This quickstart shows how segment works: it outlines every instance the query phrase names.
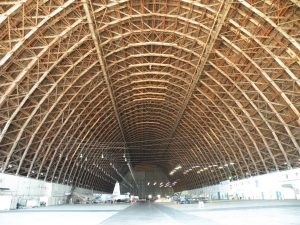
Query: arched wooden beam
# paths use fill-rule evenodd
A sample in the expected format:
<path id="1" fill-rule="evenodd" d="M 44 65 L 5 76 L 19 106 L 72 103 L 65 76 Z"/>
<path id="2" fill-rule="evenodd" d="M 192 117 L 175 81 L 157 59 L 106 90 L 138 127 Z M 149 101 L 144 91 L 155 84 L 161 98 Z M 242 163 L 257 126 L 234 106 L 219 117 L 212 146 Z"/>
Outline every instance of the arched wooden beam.
<path id="1" fill-rule="evenodd" d="M 283 61 L 270 50 L 264 45 L 252 34 L 247 30 L 241 26 L 236 22 L 232 19 L 229 19 L 229 22 L 235 27 L 243 33 L 245 34 L 253 40 L 263 49 L 278 63 L 278 65 L 282 67 L 291 78 L 292 79 L 296 82 L 299 87 L 300 85 L 300 80 L 296 77 L 294 73 L 292 73 L 288 67 L 283 63 Z M 278 93 L 280 93 L 281 97 L 287 102 L 287 104 L 293 111 L 297 116 L 298 118 L 299 123 L 300 121 L 300 113 L 299 111 L 290 100 L 286 95 L 272 79 L 265 71 L 264 73 L 262 73 Z M 264 70 L 260 68 L 261 72 L 262 71 Z"/>
<path id="2" fill-rule="evenodd" d="M 148 76 L 151 75 L 156 75 L 162 76 L 169 77 L 170 80 L 173 79 L 177 81 L 176 83 L 182 83 L 186 85 L 189 83 L 185 80 L 178 76 L 175 77 L 170 74 L 170 72 L 162 72 L 155 70 L 154 71 L 150 71 L 136 72 L 130 73 L 126 76 L 124 76 L 113 83 L 115 86 L 119 86 L 120 87 L 116 88 L 116 92 L 117 92 L 121 91 L 127 87 L 129 87 L 133 83 L 138 84 L 142 84 L 147 82 L 152 83 L 158 83 L 168 85 L 174 87 L 179 90 L 184 91 L 184 88 L 180 85 L 175 84 L 175 82 L 173 83 L 168 80 L 149 78 L 141 80 L 138 79 L 139 78 L 144 75 Z M 131 83 L 128 85 L 120 85 L 123 83 L 128 83 L 129 82 Z M 134 81 L 135 82 L 130 82 L 131 78 L 135 80 Z M 136 79 L 135 79 L 134 78 L 138 78 Z"/>
<path id="3" fill-rule="evenodd" d="M 178 97 L 183 97 L 183 95 L 177 92 L 170 89 L 167 88 L 169 87 L 163 86 L 153 85 L 149 85 L 149 83 L 153 83 L 148 81 L 145 81 L 146 84 L 142 85 L 137 85 L 130 90 L 126 91 L 126 88 L 123 94 L 121 91 L 119 95 L 120 97 L 123 95 L 128 96 L 131 92 L 136 93 L 140 93 L 149 92 L 155 90 L 157 90 L 157 92 L 162 93 L 164 92 L 165 93 L 169 92 L 172 95 L 174 95 Z M 155 84 L 160 82 L 152 82 L 154 83 Z M 165 84 L 165 82 L 161 82 L 163 84 Z M 175 88 L 177 87 L 175 86 L 171 86 Z"/>
<path id="4" fill-rule="evenodd" d="M 226 117 L 226 113 L 222 112 L 221 111 L 221 115 L 225 116 L 225 117 L 231 125 L 234 130 L 236 130 L 236 133 L 239 134 L 239 133 L 238 129 L 237 131 L 234 125 L 232 125 L 231 120 L 230 120 Z M 201 94 L 206 97 L 211 103 L 211 104 L 215 105 L 216 110 L 217 109 L 220 109 L 220 107 L 217 107 L 213 101 L 212 101 L 210 97 L 206 96 L 206 94 L 204 93 Z M 198 105 L 194 105 L 200 110 L 201 110 L 201 107 L 200 109 L 199 104 L 196 104 Z M 249 154 L 253 161 L 252 155 L 251 157 L 251 153 L 250 152 Z M 195 118 L 194 118 L 196 122 L 199 119 Z M 248 149 L 247 144 L 245 144 L 246 148 L 247 149 Z M 196 111 L 195 113 L 194 111 L 194 115 L 197 115 Z M 242 136 L 241 139 L 243 142 L 244 143 Z M 212 111 L 211 114 L 213 115 Z M 221 120 L 220 123 L 222 124 Z M 222 134 L 223 129 L 221 132 Z M 198 101 L 201 102 L 201 100 Z M 196 134 L 198 132 L 197 130 Z M 228 132 L 229 134 L 231 133 L 229 132 Z M 240 147 L 238 146 L 237 146 L 238 148 Z M 249 150 L 247 151 L 249 152 Z"/>
<path id="5" fill-rule="evenodd" d="M 128 60 L 135 58 L 139 58 L 154 57 L 171 58 L 171 59 L 179 61 L 187 64 L 191 66 L 191 67 L 195 67 L 195 65 L 191 63 L 191 62 L 175 56 L 175 55 L 170 54 L 154 53 L 142 53 L 138 54 L 135 54 L 128 56 L 125 58 L 123 58 L 112 63 L 108 66 L 107 67 L 108 70 L 111 67 L 116 65 L 117 64 L 124 63 Z M 119 53 L 120 52 L 116 52 L 115 54 Z"/>
<path id="6" fill-rule="evenodd" d="M 73 24 L 69 27 L 69 28 L 63 31 L 60 35 L 55 38 L 54 39 L 48 47 L 43 50 L 29 63 L 27 67 L 23 69 L 23 70 L 18 76 L 12 83 L 6 91 L 4 95 L 0 98 L 0 108 L 4 101 L 9 95 L 17 86 L 21 81 L 27 74 L 30 69 L 36 64 L 38 60 L 48 49 L 52 45 L 56 43 L 60 38 L 65 38 L 66 36 L 64 35 L 68 34 L 68 32 L 72 31 L 79 23 L 77 22 Z M 30 95 L 35 89 L 39 84 L 38 82 L 34 87 L 24 99 L 21 103 L 20 108 L 19 106 L 20 109 L 25 102 L 26 102 Z M 1 132 L 0 138 L 0 142 L 2 140 L 3 136 L 3 135 L 6 131 L 8 127 Z M 18 113 L 18 109 L 17 111 L 14 113 Z M 45 78 L 45 73 L 43 78 Z"/>
<path id="7" fill-rule="evenodd" d="M 63 10 L 69 7 L 75 0 L 69 0 L 62 6 L 57 8 L 57 9 L 52 12 L 37 24 L 37 26 L 31 29 L 31 31 L 26 34 L 18 43 L 14 45 L 13 49 L 7 53 L 6 54 L 0 61 L 0 67 L 3 67 L 16 52 L 20 50 L 20 49 L 26 41 L 27 41 L 41 29 L 43 26 L 44 25 L 53 18 L 60 14 Z M 20 6 L 23 5 L 21 2 L 15 6 L 17 7 L 15 9 L 13 6 L 13 12 L 9 14 L 11 15 L 16 10 L 20 9 Z"/>
<path id="8" fill-rule="evenodd" d="M 268 152 L 268 153 L 272 159 L 274 164 L 276 168 L 276 170 L 278 170 L 278 166 L 276 161 L 269 147 L 265 137 L 256 125 L 250 114 L 244 108 L 242 104 L 239 100 L 235 99 L 233 95 L 226 89 L 215 79 L 214 79 L 212 75 L 205 71 L 205 74 L 211 78 L 218 86 L 224 90 L 227 95 L 233 100 L 238 107 L 245 115 L 251 123 L 252 125 L 256 130 L 263 142 Z M 235 111 L 232 112 L 236 113 Z"/>
<path id="9" fill-rule="evenodd" d="M 69 151 L 68 155 L 71 159 L 70 161 L 66 162 L 64 162 L 59 172 L 59 177 L 63 177 L 63 181 L 65 179 L 68 174 L 68 171 L 71 171 L 68 180 L 73 173 L 74 168 L 75 170 L 75 165 L 78 160 L 80 160 L 79 152 L 86 155 L 86 157 L 90 158 L 94 156 L 90 156 L 91 152 L 90 150 L 89 152 L 89 145 L 91 145 L 96 139 L 95 135 L 90 135 L 96 131 L 99 130 L 100 134 L 99 138 L 97 139 L 102 139 L 107 141 L 114 140 L 117 136 L 118 134 L 121 139 L 120 133 L 116 134 L 114 134 L 118 131 L 116 124 L 111 123 L 111 120 L 107 120 L 104 117 L 105 122 L 102 128 L 98 130 L 97 124 L 99 128 L 99 122 L 104 119 L 101 119 L 103 118 L 96 115 L 98 114 L 95 114 L 90 122 L 92 129 L 89 130 L 91 131 L 81 131 L 81 133 L 78 128 L 77 131 L 80 132 L 79 136 L 79 137 L 83 136 L 81 141 L 80 139 L 79 141 L 80 143 L 76 148 L 75 147 L 75 144 L 71 145 L 69 148 L 75 148 L 75 149 L 73 152 Z M 114 132 L 106 133 L 103 132 L 104 128 L 111 128 L 113 131 Z M 83 143 L 82 149 L 78 147 L 80 147 L 82 142 L 87 139 L 87 140 L 84 145 Z M 110 148 L 114 149 L 114 145 L 110 144 Z M 103 148 L 105 149 L 109 148 L 107 146 Z M 67 145 L 65 149 L 68 149 Z M 116 129 L 112 129 L 113 127 Z M 103 153 L 103 151 L 100 152 Z M 55 170 L 56 172 L 56 167 Z"/>
<path id="10" fill-rule="evenodd" d="M 154 16 L 158 18 L 160 17 L 163 18 L 168 18 L 174 20 L 178 20 L 195 26 L 199 28 L 201 28 L 205 31 L 209 32 L 209 27 L 208 27 L 203 24 L 191 19 L 177 15 L 172 15 L 168 14 L 151 12 L 152 13 L 146 13 L 138 12 L 138 14 L 135 14 L 127 15 L 124 17 L 120 18 L 116 18 L 108 23 L 106 23 L 102 26 L 98 27 L 97 31 L 101 33 L 102 32 L 108 30 L 112 30 L 113 27 L 118 25 L 124 22 L 131 21 L 133 21 L 135 19 L 138 21 L 145 17 L 153 18 Z M 96 15 L 95 19 L 102 16 L 102 14 L 98 15 L 97 16 L 97 11 L 95 11 L 95 15 Z"/>
<path id="11" fill-rule="evenodd" d="M 243 128 L 248 136 L 255 147 L 255 149 L 257 153 L 259 156 L 260 160 L 263 164 L 266 172 L 268 172 L 268 169 L 266 165 L 265 164 L 264 160 L 260 151 L 255 141 L 250 133 L 241 120 L 227 103 L 224 103 L 226 102 L 222 100 L 222 97 L 208 86 L 207 85 L 206 83 L 202 82 L 201 82 L 203 86 L 205 86 L 211 92 L 216 96 L 217 96 L 221 103 L 225 105 L 227 109 L 235 118 Z M 226 115 L 225 111 L 223 114 L 224 115 Z M 198 91 L 200 91 L 199 88 Z M 212 100 L 211 100 L 212 102 L 214 101 Z"/>
<path id="12" fill-rule="evenodd" d="M 212 126 L 216 129 L 213 131 L 212 131 L 214 135 L 218 140 L 219 138 L 218 143 L 222 143 L 222 142 L 226 143 L 227 147 L 231 151 L 225 151 L 228 158 L 230 158 L 230 155 L 233 155 L 235 162 L 237 162 L 239 166 L 239 168 L 242 172 L 241 165 L 242 162 L 244 163 L 246 167 L 248 172 L 250 172 L 250 170 L 246 160 L 246 157 L 242 151 L 240 146 L 236 141 L 236 137 L 233 136 L 229 130 L 220 119 L 218 116 L 216 116 L 212 110 L 204 104 L 200 105 L 203 107 L 207 109 L 207 111 L 202 110 L 199 106 L 194 103 L 193 103 L 195 108 L 196 108 L 205 115 L 205 119 L 202 119 L 202 117 L 199 117 L 202 123 L 204 124 L 209 120 L 211 126 Z M 237 133 L 242 143 L 245 147 L 250 158 L 252 162 L 255 167 L 255 169 L 258 173 L 255 162 L 247 146 L 241 137 L 239 133 Z M 198 121 L 197 117 L 196 117 L 198 114 L 195 110 L 191 109 L 189 113 L 191 116 L 199 126 L 201 126 Z M 237 149 L 238 153 L 243 161 L 241 162 L 240 162 L 235 149 Z M 218 131 L 218 133 L 222 140 L 221 141 L 219 137 L 215 133 L 215 130 Z M 234 145 L 233 147 L 229 141 L 233 141 Z M 225 136 L 226 133 L 228 135 L 230 139 L 228 141 L 228 137 Z M 217 126 L 214 122 L 215 121 L 219 121 L 218 122 Z M 231 127 L 235 130 L 236 130 L 234 126 Z M 225 163 L 224 159 L 223 157 L 223 160 Z M 222 128 L 218 127 L 221 126 Z M 210 126 L 209 129 L 211 130 Z"/>
<path id="13" fill-rule="evenodd" d="M 59 101 L 63 96 L 63 93 L 58 99 L 51 107 L 48 111 L 46 115 L 45 114 L 42 120 L 39 124 L 35 131 L 32 135 L 29 142 L 26 147 L 23 154 L 17 171 L 16 174 L 18 174 L 24 159 L 25 159 L 27 153 L 36 135 L 41 128 L 48 117 Z M 67 103 L 65 106 L 58 115 L 58 119 L 64 112 L 64 110 L 68 107 Z M 81 62 L 87 55 L 82 56 L 80 59 L 77 63 Z M 48 131 L 50 131 L 52 127 L 57 120 L 57 119 L 56 119 L 49 128 Z M 65 93 L 73 86 L 70 86 L 70 87 L 66 89 L 64 93 Z M 73 99 L 78 95 L 74 95 L 69 102 L 72 102 L 72 98 Z M 41 144 L 44 142 L 44 139 L 42 139 Z M 47 133 L 46 135 L 43 137 L 47 137 Z M 91 50 L 88 55 L 92 52 Z M 36 151 L 39 151 L 39 147 L 38 150 Z M 66 75 L 68 72 L 67 70 L 67 72 Z M 80 78 L 79 76 L 78 78 Z M 54 85 L 53 87 L 55 87 Z"/>
<path id="14" fill-rule="evenodd" d="M 123 100 L 118 101 L 118 103 L 116 104 L 120 105 L 127 104 L 129 102 L 136 101 L 137 99 L 141 99 L 149 97 L 153 97 L 157 96 L 158 98 L 162 97 L 168 99 L 172 99 L 174 104 L 174 102 L 177 102 L 179 104 L 181 101 L 177 98 L 171 95 L 167 95 L 167 92 L 149 92 L 139 93 L 132 93 L 135 91 L 131 91 L 131 92 L 127 94 L 130 95 L 121 99 Z"/>
<path id="15" fill-rule="evenodd" d="M 19 112 L 20 110 L 29 98 L 31 95 L 38 87 L 45 77 L 47 77 L 51 70 L 58 65 L 59 62 L 68 54 L 72 51 L 83 43 L 87 39 L 82 39 L 83 42 L 79 42 L 70 49 L 70 52 L 69 51 L 64 54 L 61 58 L 61 60 L 57 60 L 57 63 L 56 63 L 48 70 L 42 75 L 39 81 L 30 91 L 23 99 L 8 121 L 5 125 L 5 127 L 2 132 L 0 138 L 0 143 L 1 141 L 1 136 L 2 138 L 5 134 L 5 133 L 9 127 L 14 118 Z M 65 74 L 61 76 L 61 77 L 49 90 L 35 107 L 31 114 L 23 125 L 17 137 L 13 146 L 8 154 L 7 159 L 4 165 L 4 170 L 5 170 L 8 164 L 10 158 L 13 153 L 18 142 L 21 137 L 23 132 L 28 124 L 40 107 L 47 99 L 50 93 L 55 90 L 55 89 L 58 84 L 72 69 L 71 67 Z M 81 57 L 74 66 L 79 63 L 94 51 L 93 49 L 86 54 Z M 56 103 L 64 96 L 62 94 Z M 27 152 L 29 146 L 28 145 L 25 151 Z M 43 120 L 44 122 L 47 117 L 46 115 Z M 46 114 L 48 115 L 52 110 L 51 110 Z M 32 137 L 34 138 L 34 134 Z M 56 105 L 55 103 L 54 106 Z M 19 167 L 18 170 L 19 172 Z"/>
<path id="16" fill-rule="evenodd" d="M 37 62 L 40 57 L 47 52 L 48 48 L 56 43 L 60 38 L 64 38 L 67 33 L 79 24 L 80 24 L 81 20 L 77 21 L 73 24 L 67 29 L 61 32 L 60 35 L 56 36 L 51 42 L 48 46 L 38 53 L 38 55 L 29 63 L 28 64 L 26 68 L 20 73 L 18 75 L 6 90 L 4 94 L 1 96 L 0 101 L 0 108 L 3 104 L 5 99 L 14 91 L 17 86 L 22 80 L 27 73 L 29 69 L 33 67 Z M 4 66 L 11 58 L 20 48 L 24 43 L 26 41 L 36 33 L 48 20 L 62 12 L 63 9 L 70 6 L 74 1 L 75 0 L 69 0 L 63 5 L 65 6 L 61 7 L 54 11 L 48 16 L 44 19 L 34 28 L 29 32 L 26 35 L 23 40 L 22 40 L 16 44 L 12 50 L 8 53 L 7 53 L 5 57 L 1 59 L 0 64 L 1 67 L 4 68 Z"/>
<path id="17" fill-rule="evenodd" d="M 254 82 L 249 79 L 242 70 L 238 68 L 235 64 L 225 57 L 221 52 L 217 51 L 217 54 L 224 58 L 228 64 L 232 66 L 240 72 L 240 74 L 244 76 L 245 78 L 259 94 L 265 101 L 272 110 L 278 119 L 284 126 L 287 132 L 288 133 L 297 149 L 300 151 L 300 147 L 299 146 L 285 122 L 282 118 L 277 112 L 273 105 L 272 105 L 268 99 L 263 93 L 257 86 Z M 271 79 L 267 73 L 261 68 L 245 53 L 237 46 L 229 40 L 227 38 L 223 38 L 223 40 L 227 43 L 246 58 L 249 62 L 256 67 L 267 81 L 271 81 Z M 269 83 L 273 86 L 274 85 L 274 81 Z M 278 85 L 276 89 L 277 91 L 278 87 Z"/>
<path id="18" fill-rule="evenodd" d="M 30 168 L 31 168 L 30 171 L 31 170 L 40 151 L 43 144 L 52 128 L 63 114 L 64 111 L 61 111 L 58 115 L 58 116 L 51 125 L 47 131 L 47 132 L 44 137 L 42 141 L 40 142 L 39 147 L 38 147 L 33 160 L 32 161 Z M 75 112 L 76 108 L 76 106 L 72 111 L 72 112 L 64 121 L 62 125 L 61 123 L 61 127 L 57 133 L 56 132 L 56 137 L 52 138 L 52 142 L 51 140 L 50 144 L 47 149 L 46 154 L 47 156 L 47 153 L 49 150 L 51 146 L 54 142 L 57 136 L 58 135 L 60 134 L 60 130 L 65 126 L 62 126 L 68 122 L 71 115 Z M 90 70 L 85 70 L 83 74 L 82 72 L 82 76 L 87 72 Z M 67 103 L 64 108 L 65 110 L 68 106 L 68 105 Z M 71 97 L 71 100 L 75 98 L 76 96 L 75 94 L 72 99 Z M 101 95 L 104 92 L 100 92 Z M 47 157 L 44 157 L 44 161 L 46 158 Z M 97 62 L 94 64 L 93 64 L 94 66 Z M 90 68 L 92 68 L 91 66 Z M 71 102 L 70 100 L 69 102 Z"/>
<path id="19" fill-rule="evenodd" d="M 139 112 L 140 112 L 140 109 L 135 106 L 131 106 L 129 109 L 128 107 L 126 112 L 122 112 L 121 117 L 126 117 L 124 118 L 131 117 L 132 115 L 136 115 Z M 175 110 L 172 111 L 170 107 L 166 107 L 166 109 L 165 109 L 161 107 L 156 107 L 156 105 L 152 105 L 151 108 L 153 108 L 153 110 L 157 111 L 161 111 L 165 113 L 165 114 L 169 114 L 173 116 L 177 115 L 175 113 L 174 114 Z M 136 111 L 137 113 L 135 113 Z"/>
<path id="20" fill-rule="evenodd" d="M 57 147 L 55 149 L 54 154 L 52 154 L 51 160 L 49 165 L 47 167 L 47 173 L 49 172 L 49 168 L 50 168 L 53 162 L 54 158 L 57 154 L 58 150 L 62 148 L 59 146 L 63 143 L 64 139 L 66 139 L 73 126 L 70 126 L 67 130 L 64 135 L 60 140 Z M 51 147 L 54 143 L 54 141 L 52 141 L 47 149 L 46 155 L 49 155 L 50 153 Z M 109 101 L 107 101 L 107 97 L 106 99 L 105 97 L 102 102 L 101 100 L 100 102 L 97 106 L 99 106 L 100 103 L 102 103 L 102 105 L 104 100 L 108 102 L 105 104 L 103 108 L 105 109 L 105 107 L 109 105 Z M 45 162 L 45 160 L 43 160 L 40 166 L 40 170 L 41 170 Z M 67 123 L 63 123 L 60 129 L 61 131 L 63 127 L 67 125 Z M 75 140 L 74 144 L 78 141 L 78 137 L 76 137 L 72 139 L 76 139 Z M 78 132 L 80 128 L 78 126 L 74 133 Z M 52 139 L 55 140 L 60 137 L 57 135 Z M 82 120 L 80 124 L 86 123 L 86 120 Z M 62 151 L 63 153 L 67 148 L 67 144 Z M 102 92 L 98 94 L 97 97 L 105 93 L 103 92 Z M 108 108 L 105 114 L 107 115 L 107 111 L 110 111 L 111 109 L 112 108 Z M 71 125 L 75 125 L 74 121 Z M 90 102 L 89 105 L 92 103 L 94 102 Z M 89 126 L 85 126 L 86 128 Z M 60 132 L 59 130 L 58 135 Z M 95 112 L 93 111 L 92 111 L 90 112 Z M 106 119 L 105 117 L 104 121 Z M 74 153 L 76 152 L 75 150 Z M 109 118 L 108 116 L 107 118 Z M 70 149 L 72 149 L 71 147 Z"/>
<path id="21" fill-rule="evenodd" d="M 21 0 L 16 3 L 11 3 L 13 6 L 9 8 L 9 10 L 5 11 L 7 12 L 1 14 L 0 19 L 0 27 L 2 27 L 3 23 L 10 17 L 23 7 L 23 6 L 26 2 L 28 0 Z"/>
<path id="22" fill-rule="evenodd" d="M 244 0 L 238 0 L 243 6 L 250 10 L 256 15 L 257 15 L 263 19 L 267 22 L 274 28 L 284 37 L 293 44 L 295 48 L 297 48 L 300 52 L 300 44 L 290 35 L 279 26 L 271 19 L 261 11 L 254 7 L 246 1 Z M 295 1 L 291 0 L 295 4 L 299 7 L 300 7 L 300 5 L 299 1 Z M 298 58 L 299 60 L 299 57 Z"/>
<path id="23" fill-rule="evenodd" d="M 69 161 L 68 165 L 63 164 L 62 168 L 60 171 L 60 175 L 58 176 L 62 176 L 63 171 L 66 171 L 64 175 L 64 180 L 67 175 L 67 171 L 70 171 L 70 177 L 72 174 L 75 167 L 75 162 L 77 162 L 79 157 L 79 153 L 78 155 L 79 149 L 79 145 L 73 152 L 73 153 L 71 157 L 72 160 Z M 93 143 L 96 139 L 96 135 L 92 134 L 97 130 L 98 129 L 94 129 L 95 131 L 92 131 L 93 129 L 90 129 L 85 135 L 83 131 L 80 132 L 82 133 L 78 136 L 84 135 L 83 138 L 83 140 L 88 139 L 83 149 L 85 149 L 86 145 L 89 143 Z M 104 136 L 103 140 L 110 140 L 110 138 L 115 138 L 114 133 L 106 133 L 106 135 L 103 131 L 103 129 L 108 127 L 112 125 L 112 124 L 108 119 L 106 126 L 103 126 L 99 131 L 99 132 L 101 136 L 97 138 L 99 138 L 100 139 L 103 134 Z M 101 116 L 99 119 L 99 116 L 95 123 L 93 123 L 92 128 L 94 128 L 98 123 L 96 122 L 101 121 Z M 72 164 L 73 160 L 74 162 L 72 166 Z M 87 150 L 88 154 L 90 153 Z"/>
<path id="24" fill-rule="evenodd" d="M 194 91 L 202 73 L 204 71 L 204 67 L 207 62 L 210 55 L 213 49 L 216 40 L 219 34 L 224 23 L 231 6 L 232 2 L 228 2 L 225 0 L 220 4 L 219 10 L 215 17 L 215 19 L 211 29 L 201 56 L 198 63 L 196 72 L 193 76 L 193 80 L 186 95 L 186 97 L 182 106 L 179 112 L 171 132 L 170 137 L 173 138 L 174 134 L 183 115 L 192 96 L 193 92 Z"/>
<path id="25" fill-rule="evenodd" d="M 129 37 L 134 34 L 137 34 L 142 35 L 146 33 L 150 33 L 155 32 L 163 34 L 163 33 L 167 33 L 171 35 L 175 35 L 179 38 L 184 37 L 188 40 L 192 41 L 200 45 L 200 46 L 204 46 L 205 44 L 196 38 L 191 36 L 188 34 L 183 33 L 179 31 L 170 30 L 166 30 L 154 28 L 150 29 L 138 30 L 134 30 L 123 34 L 114 36 L 106 42 L 105 40 L 102 44 L 103 47 L 107 47 L 105 46 L 112 43 L 108 42 L 113 40 L 114 41 L 119 42 L 121 38 L 124 38 Z M 201 57 L 198 53 L 191 49 L 189 49 L 183 46 L 181 46 L 176 43 L 163 42 L 153 41 L 152 42 L 146 41 L 148 42 L 142 41 L 144 42 L 140 42 L 130 43 L 113 51 L 109 51 L 105 56 L 106 58 L 110 57 L 116 53 L 116 52 L 125 51 L 131 48 L 141 47 L 148 46 L 152 46 L 150 45 L 157 46 L 171 47 L 178 48 L 179 50 L 183 50 L 199 58 Z"/>
<path id="26" fill-rule="evenodd" d="M 247 100 L 250 104 L 256 111 L 260 116 L 262 119 L 266 124 L 268 128 L 274 137 L 285 159 L 289 166 L 290 166 L 290 162 L 284 150 L 282 145 L 279 140 L 277 135 L 273 128 L 269 123 L 262 113 L 260 111 L 258 107 L 257 106 L 246 93 L 246 92 L 241 89 L 227 74 L 212 63 L 210 63 L 217 71 L 221 73 L 235 86 L 237 90 L 239 90 L 242 94 Z M 239 71 L 244 77 L 248 77 L 241 72 L 243 71 Z M 252 86 L 255 86 L 255 83 L 254 85 L 252 81 Z M 260 95 L 263 95 L 259 90 Z M 211 79 L 215 79 L 211 77 Z M 235 65 L 234 65 L 235 67 L 237 66 Z M 226 58 L 225 56 L 224 59 Z"/>
<path id="27" fill-rule="evenodd" d="M 190 76 L 191 78 L 192 76 L 192 74 L 182 69 L 172 65 L 167 64 L 155 63 L 143 63 L 141 64 L 135 64 L 128 66 L 127 70 L 131 68 L 145 67 L 149 67 L 150 65 L 153 66 L 171 68 L 185 74 Z M 123 69 L 116 71 L 112 74 L 111 75 L 113 79 L 113 76 L 121 72 L 126 71 L 126 68 L 123 68 Z"/>
<path id="28" fill-rule="evenodd" d="M 112 89 L 110 78 L 107 73 L 106 63 L 102 54 L 102 51 L 100 39 L 97 33 L 96 34 L 96 29 L 94 24 L 96 23 L 95 18 L 95 16 L 90 4 L 91 3 L 86 0 L 81 0 L 88 23 L 92 38 L 94 42 L 97 53 L 98 58 L 105 81 L 106 82 L 109 95 L 111 101 L 113 106 L 116 118 L 120 127 L 121 132 L 123 137 L 123 139 L 126 143 L 126 140 L 122 126 L 122 123 L 119 117 L 119 115 L 118 110 L 116 106 L 114 93 Z"/>

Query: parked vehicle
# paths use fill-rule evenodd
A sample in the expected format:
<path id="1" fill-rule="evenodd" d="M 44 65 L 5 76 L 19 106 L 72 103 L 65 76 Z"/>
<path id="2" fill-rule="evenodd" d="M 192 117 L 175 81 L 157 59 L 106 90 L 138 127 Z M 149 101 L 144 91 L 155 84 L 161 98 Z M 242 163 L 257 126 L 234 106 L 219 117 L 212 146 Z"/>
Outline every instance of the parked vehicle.
<path id="1" fill-rule="evenodd" d="M 176 198 L 176 202 L 179 204 L 196 204 L 200 202 L 206 203 L 208 200 L 207 198 L 203 197 L 193 197 L 185 195 L 181 196 L 179 196 Z"/>

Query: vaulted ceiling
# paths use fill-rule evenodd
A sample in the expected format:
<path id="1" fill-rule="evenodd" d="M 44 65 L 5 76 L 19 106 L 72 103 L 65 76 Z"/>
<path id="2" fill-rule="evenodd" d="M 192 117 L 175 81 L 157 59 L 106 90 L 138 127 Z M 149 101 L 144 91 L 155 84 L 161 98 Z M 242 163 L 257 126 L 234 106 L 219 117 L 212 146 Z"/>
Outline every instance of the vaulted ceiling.
<path id="1" fill-rule="evenodd" d="M 5 0 L 0 2 L 0 163 L 2 172 L 78 186 L 103 190 L 111 190 L 115 181 L 125 179 L 123 175 L 129 171 L 134 176 L 132 167 L 145 163 L 160 166 L 168 175 L 170 180 L 177 181 L 177 190 L 214 184 L 227 179 L 236 179 L 300 166 L 300 3 L 296 0 L 118 0 Z"/>

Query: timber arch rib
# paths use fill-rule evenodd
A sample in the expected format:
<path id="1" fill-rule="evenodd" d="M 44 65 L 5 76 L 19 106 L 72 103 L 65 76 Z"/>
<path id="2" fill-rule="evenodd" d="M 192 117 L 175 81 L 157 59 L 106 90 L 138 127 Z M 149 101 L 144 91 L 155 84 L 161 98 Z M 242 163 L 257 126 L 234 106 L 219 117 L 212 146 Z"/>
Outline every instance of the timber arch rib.
<path id="1" fill-rule="evenodd" d="M 107 0 L 18 0 L 0 2 L 0 162 L 1 172 L 107 191 L 111 190 L 115 181 L 124 179 L 123 175 L 133 166 L 149 162 L 159 166 L 168 174 L 179 164 L 183 169 L 170 176 L 170 180 L 178 181 L 177 190 L 188 189 L 217 183 L 228 178 L 236 179 L 300 166 L 300 42 L 300 3 L 296 0 L 279 1 L 239 0 Z"/>

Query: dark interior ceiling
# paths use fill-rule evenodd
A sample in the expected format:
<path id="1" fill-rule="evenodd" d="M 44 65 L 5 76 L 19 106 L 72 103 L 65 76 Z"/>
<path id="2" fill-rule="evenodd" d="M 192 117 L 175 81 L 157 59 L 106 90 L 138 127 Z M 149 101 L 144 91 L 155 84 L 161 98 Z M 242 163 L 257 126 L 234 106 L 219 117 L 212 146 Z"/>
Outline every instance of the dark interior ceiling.
<path id="1" fill-rule="evenodd" d="M 170 180 L 179 180 L 177 190 L 214 184 L 226 179 L 236 179 L 300 166 L 300 79 L 300 3 L 296 0 L 222 0 L 38 0 L 0 1 L 0 165 L 2 172 L 101 190 L 111 190 L 115 180 L 122 180 L 124 175 L 134 166 L 145 163 L 160 166 L 169 176 Z"/>

